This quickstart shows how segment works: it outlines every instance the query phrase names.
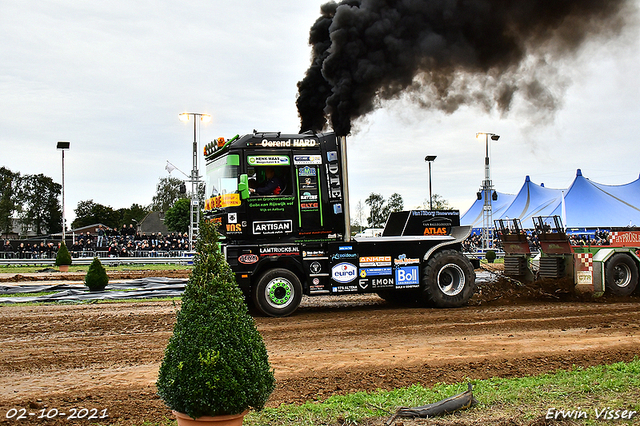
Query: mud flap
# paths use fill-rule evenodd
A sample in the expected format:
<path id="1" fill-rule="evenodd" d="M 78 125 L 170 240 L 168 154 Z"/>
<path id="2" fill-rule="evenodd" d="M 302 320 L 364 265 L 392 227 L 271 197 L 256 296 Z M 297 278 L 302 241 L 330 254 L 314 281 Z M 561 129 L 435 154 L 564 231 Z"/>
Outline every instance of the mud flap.
<path id="1" fill-rule="evenodd" d="M 396 412 L 385 424 L 389 426 L 394 422 L 397 417 L 418 418 L 428 418 L 450 413 L 460 410 L 469 408 L 479 402 L 473 396 L 472 391 L 473 387 L 469 382 L 467 391 L 450 397 L 435 403 L 429 404 L 422 406 L 409 408 L 409 407 L 399 407 Z"/>

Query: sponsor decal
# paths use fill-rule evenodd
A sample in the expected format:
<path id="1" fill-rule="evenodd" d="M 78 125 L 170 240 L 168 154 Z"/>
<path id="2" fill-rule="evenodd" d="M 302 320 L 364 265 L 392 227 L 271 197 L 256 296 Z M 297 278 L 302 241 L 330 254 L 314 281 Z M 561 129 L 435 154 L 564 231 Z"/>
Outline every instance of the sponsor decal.
<path id="1" fill-rule="evenodd" d="M 396 286 L 415 286 L 419 285 L 419 266 L 410 266 L 408 267 L 398 267 L 395 274 Z"/>
<path id="2" fill-rule="evenodd" d="M 300 206 L 302 210 L 313 209 L 318 209 L 319 207 L 319 203 L 317 202 L 312 202 L 310 203 L 301 203 Z"/>
<path id="3" fill-rule="evenodd" d="M 253 254 L 244 254 L 238 257 L 238 261 L 243 264 L 253 264 L 258 262 L 259 258 L 257 255 Z"/>
<path id="4" fill-rule="evenodd" d="M 293 229 L 292 224 L 292 220 L 284 220 L 280 221 L 259 221 L 253 222 L 253 234 L 257 235 L 280 234 L 291 233 Z"/>
<path id="5" fill-rule="evenodd" d="M 366 257 L 360 257 L 359 261 L 360 267 L 372 267 L 391 266 L 391 256 L 368 256 Z"/>
<path id="6" fill-rule="evenodd" d="M 280 155 L 260 155 L 256 156 L 248 156 L 247 159 L 249 165 L 254 166 L 279 166 L 290 165 L 290 161 L 288 156 Z"/>
<path id="7" fill-rule="evenodd" d="M 317 274 L 321 272 L 322 268 L 321 264 L 319 262 L 315 261 L 310 264 L 310 272 L 313 274 Z"/>
<path id="8" fill-rule="evenodd" d="M 589 271 L 576 271 L 577 284 L 593 284 L 593 273 Z"/>
<path id="9" fill-rule="evenodd" d="M 405 265 L 418 264 L 420 263 L 420 259 L 416 258 L 407 258 L 405 254 L 401 254 L 397 259 L 394 259 L 394 264 L 397 265 Z"/>
<path id="10" fill-rule="evenodd" d="M 339 246 L 338 250 L 341 251 L 349 251 L 353 250 L 353 246 Z"/>
<path id="11" fill-rule="evenodd" d="M 388 278 L 372 278 L 371 281 L 372 288 L 376 289 L 377 288 L 393 288 L 395 285 L 393 276 Z"/>
<path id="12" fill-rule="evenodd" d="M 391 266 L 386 268 L 364 268 L 360 270 L 360 276 L 363 278 L 370 276 L 388 276 L 392 275 L 392 270 Z"/>
<path id="13" fill-rule="evenodd" d="M 235 213 L 228 213 L 227 218 L 227 222 L 232 224 L 236 224 L 237 222 L 237 217 L 238 219 L 237 213 L 233 212 Z"/>
<path id="14" fill-rule="evenodd" d="M 318 199 L 318 195 L 316 194 L 312 194 L 309 192 L 305 192 L 300 196 L 301 201 L 307 202 L 312 201 L 317 201 Z"/>
<path id="15" fill-rule="evenodd" d="M 320 282 L 319 278 L 314 278 L 313 281 L 312 280 L 314 286 L 317 286 Z"/>
<path id="16" fill-rule="evenodd" d="M 349 285 L 351 286 L 338 286 L 332 287 L 332 292 L 335 293 L 353 292 L 357 292 L 358 290 L 358 286 L 354 285 Z"/>
<path id="17" fill-rule="evenodd" d="M 322 257 L 326 256 L 326 255 L 325 251 L 321 250 L 316 250 L 310 251 L 312 250 L 308 250 L 302 252 L 303 257 Z"/>
<path id="18" fill-rule="evenodd" d="M 358 286 L 363 290 L 365 290 L 369 285 L 369 281 L 365 279 L 360 279 L 358 283 Z"/>
<path id="19" fill-rule="evenodd" d="M 260 256 L 279 255 L 299 255 L 299 246 L 276 246 L 274 247 L 260 247 Z"/>
<path id="20" fill-rule="evenodd" d="M 210 210 L 220 208 L 233 207 L 241 205 L 240 194 L 235 193 L 233 194 L 225 194 L 210 198 L 205 201 L 205 210 Z"/>
<path id="21" fill-rule="evenodd" d="M 332 279 L 337 282 L 342 283 L 349 283 L 357 278 L 357 267 L 351 263 L 343 262 L 336 265 L 332 267 Z"/>
<path id="22" fill-rule="evenodd" d="M 358 255 L 354 253 L 336 253 L 338 254 L 333 254 L 331 257 L 332 260 L 347 259 L 353 258 L 357 258 Z"/>
<path id="23" fill-rule="evenodd" d="M 424 235 L 448 235 L 448 233 L 447 228 L 443 227 L 426 227 L 424 230 Z"/>
<path id="24" fill-rule="evenodd" d="M 312 177 L 316 176 L 317 172 L 316 173 L 316 168 L 315 168 L 307 166 L 300 168 L 298 171 L 298 175 L 302 177 Z"/>
<path id="25" fill-rule="evenodd" d="M 295 155 L 294 158 L 294 164 L 297 165 L 313 165 L 320 164 L 322 163 L 322 159 L 321 155 Z"/>
<path id="26" fill-rule="evenodd" d="M 242 233 L 242 228 L 241 224 L 236 224 L 232 223 L 230 224 L 226 224 L 225 228 L 227 233 Z"/>

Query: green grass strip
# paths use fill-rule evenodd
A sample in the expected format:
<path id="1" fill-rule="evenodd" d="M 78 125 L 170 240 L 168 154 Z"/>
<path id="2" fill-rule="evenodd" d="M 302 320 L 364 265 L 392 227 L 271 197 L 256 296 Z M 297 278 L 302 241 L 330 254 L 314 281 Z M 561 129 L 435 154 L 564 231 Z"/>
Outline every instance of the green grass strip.
<path id="1" fill-rule="evenodd" d="M 622 415 L 624 410 L 640 412 L 640 358 L 631 362 L 585 368 L 577 367 L 570 371 L 559 371 L 555 373 L 529 377 L 507 379 L 469 380 L 474 386 L 474 396 L 480 403 L 470 409 L 454 414 L 457 424 L 490 424 L 498 420 L 510 419 L 515 424 L 526 424 L 533 419 L 544 419 L 548 416 L 565 416 L 571 421 L 586 425 L 605 424 L 613 419 L 605 419 L 607 415 Z M 431 388 L 416 385 L 406 388 L 368 393 L 361 392 L 342 396 L 333 396 L 323 402 L 310 402 L 300 405 L 282 405 L 276 408 L 267 408 L 258 413 L 251 412 L 243 424 L 253 426 L 272 425 L 291 425 L 308 426 L 342 424 L 349 425 L 368 424 L 373 419 L 376 424 L 388 419 L 398 406 L 413 407 L 435 402 L 466 390 L 467 382 L 453 385 L 439 384 Z M 640 424 L 640 414 L 636 414 L 631 420 L 616 419 L 616 424 Z"/>

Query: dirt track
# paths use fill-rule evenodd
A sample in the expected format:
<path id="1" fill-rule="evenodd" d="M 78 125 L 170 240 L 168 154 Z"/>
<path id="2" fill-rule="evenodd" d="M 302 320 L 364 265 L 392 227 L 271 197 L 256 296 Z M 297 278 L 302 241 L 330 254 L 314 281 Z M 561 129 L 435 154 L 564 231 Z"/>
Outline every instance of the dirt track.
<path id="1" fill-rule="evenodd" d="M 486 303 L 461 309 L 441 310 L 391 307 L 375 296 L 351 297 L 349 304 L 327 301 L 323 308 L 309 301 L 291 317 L 283 319 L 257 318 L 258 327 L 265 339 L 278 382 L 269 404 L 296 403 L 362 390 L 386 389 L 420 383 L 453 382 L 468 378 L 520 376 L 567 368 L 630 360 L 640 352 L 640 300 L 588 302 L 524 302 L 496 305 Z M 171 333 L 177 307 L 171 302 L 142 302 L 134 303 L 0 307 L 0 424 L 17 424 L 4 418 L 10 408 L 23 408 L 36 413 L 44 406 L 65 411 L 75 408 L 107 410 L 109 423 L 127 425 L 160 420 L 171 413 L 156 396 L 154 383 L 165 346 Z M 60 416 L 45 423 L 74 424 Z M 38 423 L 34 416 L 20 424 Z"/>

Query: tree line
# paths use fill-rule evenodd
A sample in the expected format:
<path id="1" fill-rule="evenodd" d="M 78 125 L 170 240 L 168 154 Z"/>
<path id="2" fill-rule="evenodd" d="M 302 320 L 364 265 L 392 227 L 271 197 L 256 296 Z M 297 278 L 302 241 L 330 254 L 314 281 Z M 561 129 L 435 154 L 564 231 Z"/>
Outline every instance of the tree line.
<path id="1" fill-rule="evenodd" d="M 20 226 L 19 234 L 23 236 L 30 230 L 39 236 L 62 232 L 62 217 L 61 198 L 62 186 L 43 174 L 29 175 L 22 175 L 5 167 L 0 167 L 0 233 L 7 235 L 12 232 L 14 218 L 18 219 Z M 146 206 L 135 203 L 127 208 L 115 209 L 97 202 L 92 199 L 80 201 L 75 209 L 75 219 L 69 226 L 73 229 L 100 223 L 112 228 L 119 228 L 126 224 L 140 223 L 150 211 L 165 212 L 165 223 L 170 231 L 187 232 L 189 223 L 190 194 L 187 192 L 183 180 L 171 177 L 160 178 L 151 204 Z M 203 186 L 198 192 L 201 202 L 204 198 Z"/>
<path id="2" fill-rule="evenodd" d="M 62 212 L 60 198 L 62 186 L 43 174 L 29 175 L 22 175 L 18 172 L 14 172 L 7 168 L 0 166 L 0 230 L 7 234 L 13 229 L 13 218 L 18 217 L 22 226 L 21 233 L 26 233 L 27 229 L 32 229 L 39 235 L 60 232 L 62 228 Z"/>
<path id="3" fill-rule="evenodd" d="M 392 194 L 387 200 L 380 194 L 372 192 L 364 202 L 369 208 L 369 214 L 366 220 L 366 225 L 363 223 L 362 216 L 364 209 L 360 201 L 356 206 L 356 219 L 353 225 L 355 227 L 383 228 L 389 215 L 394 212 L 404 211 L 404 202 L 402 196 L 397 193 Z M 415 208 L 420 209 L 429 209 L 431 204 L 435 210 L 447 210 L 451 208 L 447 200 L 438 194 L 433 194 L 431 203 L 428 198 L 424 200 L 422 205 Z"/>

